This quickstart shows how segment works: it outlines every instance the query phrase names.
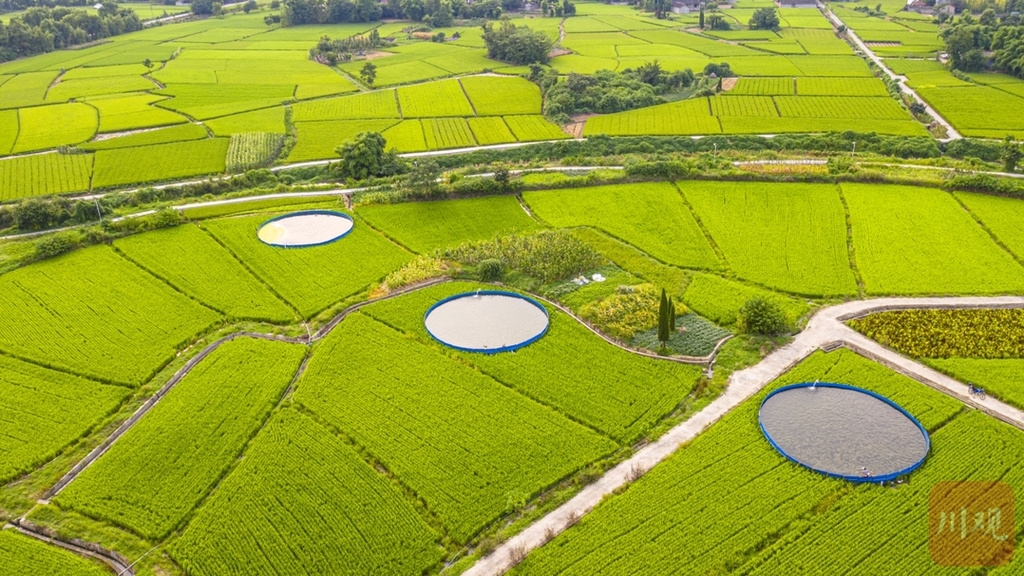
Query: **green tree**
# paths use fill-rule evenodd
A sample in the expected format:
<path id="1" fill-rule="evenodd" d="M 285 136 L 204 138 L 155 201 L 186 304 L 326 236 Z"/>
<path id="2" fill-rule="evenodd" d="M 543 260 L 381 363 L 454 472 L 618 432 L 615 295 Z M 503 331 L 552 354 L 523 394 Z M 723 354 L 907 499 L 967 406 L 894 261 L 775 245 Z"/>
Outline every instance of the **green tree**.
<path id="1" fill-rule="evenodd" d="M 258 5 L 256 0 L 248 0 L 243 6 L 243 10 L 246 14 L 250 13 L 254 10 L 258 9 Z"/>
<path id="2" fill-rule="evenodd" d="M 372 86 L 376 78 L 376 66 L 371 62 L 367 61 L 361 69 L 360 74 L 361 79 L 369 86 Z"/>
<path id="3" fill-rule="evenodd" d="M 400 0 L 401 9 L 404 15 L 411 20 L 418 21 L 422 19 L 426 12 L 426 8 L 423 0 Z"/>
<path id="4" fill-rule="evenodd" d="M 438 9 L 431 18 L 432 26 L 438 28 L 449 27 L 453 25 L 454 19 L 451 6 L 448 1 L 442 1 Z"/>
<path id="5" fill-rule="evenodd" d="M 664 287 L 661 292 L 658 317 L 658 339 L 662 344 L 663 348 L 666 346 L 671 334 L 671 305 Z"/>
<path id="6" fill-rule="evenodd" d="M 699 17 L 699 22 L 698 20 L 699 27 L 702 31 L 705 27 L 705 14 L 703 2 L 700 6 Z"/>
<path id="7" fill-rule="evenodd" d="M 784 333 L 788 328 L 785 316 L 781 308 L 776 302 L 760 297 L 755 297 L 747 301 L 741 308 L 739 312 L 739 318 L 742 328 L 749 333 L 765 335 L 776 335 Z"/>
<path id="8" fill-rule="evenodd" d="M 524 26 L 516 27 L 508 17 L 503 17 L 497 29 L 490 23 L 483 24 L 483 38 L 487 47 L 487 57 L 517 65 L 528 65 L 534 63 L 546 64 L 549 59 L 548 55 L 554 42 L 542 32 L 535 32 Z"/>
<path id="9" fill-rule="evenodd" d="M 762 8 L 755 11 L 749 21 L 749 26 L 751 29 L 772 30 L 777 30 L 780 25 L 780 20 L 774 8 Z"/>
<path id="10" fill-rule="evenodd" d="M 209 15 L 213 14 L 213 0 L 193 0 L 191 4 L 191 10 L 193 14 L 200 15 Z"/>
<path id="11" fill-rule="evenodd" d="M 442 172 L 441 168 L 437 161 L 428 158 L 414 162 L 413 167 L 405 177 L 404 182 L 405 186 L 415 195 L 428 197 L 432 195 L 440 189 L 438 181 Z"/>
<path id="12" fill-rule="evenodd" d="M 1004 171 L 1009 172 L 1014 172 L 1022 156 L 1021 146 L 1014 142 L 1013 136 L 1007 135 L 1003 143 L 1000 156 L 1003 164 Z"/>
<path id="13" fill-rule="evenodd" d="M 356 135 L 354 139 L 336 148 L 336 153 L 342 157 L 337 169 L 343 177 L 360 180 L 383 175 L 388 171 L 391 160 L 385 151 L 386 139 L 378 132 L 363 132 Z"/>

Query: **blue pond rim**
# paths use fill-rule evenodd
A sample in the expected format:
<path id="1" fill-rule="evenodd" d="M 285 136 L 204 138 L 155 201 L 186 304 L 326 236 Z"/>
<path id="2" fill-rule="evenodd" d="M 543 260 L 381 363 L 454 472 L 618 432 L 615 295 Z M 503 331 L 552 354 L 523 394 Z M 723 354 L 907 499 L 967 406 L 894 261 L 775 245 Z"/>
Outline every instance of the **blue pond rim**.
<path id="1" fill-rule="evenodd" d="M 481 290 L 477 291 L 465 292 L 452 295 L 435 302 L 423 315 L 424 326 L 431 338 L 443 345 L 461 351 L 489 354 L 493 354 L 518 350 L 535 342 L 545 336 L 550 326 L 550 315 L 547 309 L 538 301 L 528 296 L 514 292 L 502 290 Z M 527 340 L 511 345 L 495 348 L 473 348 L 454 345 L 444 340 L 430 330 L 426 325 L 426 320 L 434 310 L 449 302 L 460 299 L 476 296 L 500 296 L 516 298 L 528 302 L 542 312 L 547 320 L 542 331 Z"/>
<path id="2" fill-rule="evenodd" d="M 758 414 L 758 421 L 761 432 L 775 450 L 792 462 L 828 477 L 843 479 L 855 483 L 880 483 L 894 480 L 912 472 L 922 465 L 930 452 L 930 437 L 927 431 L 916 418 L 899 405 L 884 396 L 862 388 L 845 384 L 829 382 L 802 382 L 785 386 L 777 389 L 768 394 L 760 404 Z M 775 395 L 794 389 L 811 387 L 844 389 L 853 391 L 870 396 L 885 403 L 899 412 L 916 426 L 924 439 L 925 444 L 924 455 L 917 461 L 911 465 L 896 471 L 877 476 L 846 475 L 814 467 L 792 456 L 779 446 L 765 428 L 761 415 L 761 410 L 768 401 Z"/>
<path id="3" fill-rule="evenodd" d="M 271 218 L 261 223 L 257 228 L 257 239 L 264 244 L 270 246 L 278 248 L 297 249 L 308 248 L 330 244 L 339 240 L 350 234 L 354 228 L 355 223 L 353 218 L 348 214 L 334 210 L 320 209 L 314 209 L 312 210 L 303 210 L 279 215 Z M 306 244 L 296 244 L 292 245 L 269 242 L 260 237 L 260 231 L 268 225 L 281 220 L 305 215 L 326 215 L 340 217 L 347 220 L 353 224 L 347 230 L 341 234 L 321 242 Z"/>

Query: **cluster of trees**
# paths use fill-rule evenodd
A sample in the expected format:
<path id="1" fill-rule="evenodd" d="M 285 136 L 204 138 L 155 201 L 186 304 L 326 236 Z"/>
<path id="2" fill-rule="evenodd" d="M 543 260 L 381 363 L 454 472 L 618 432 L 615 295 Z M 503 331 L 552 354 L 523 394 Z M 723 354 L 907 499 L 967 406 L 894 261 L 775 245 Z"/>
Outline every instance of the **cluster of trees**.
<path id="1" fill-rule="evenodd" d="M 564 0 L 560 3 L 556 0 L 542 0 L 540 6 L 542 14 L 546 17 L 567 17 L 576 15 L 576 5 L 568 0 Z"/>
<path id="2" fill-rule="evenodd" d="M 1000 18 L 993 9 L 986 9 L 978 19 L 967 12 L 955 19 L 942 33 L 946 51 L 950 56 L 952 69 L 968 72 L 978 71 L 991 67 L 1024 78 L 1024 27 L 1014 18 Z"/>
<path id="3" fill-rule="evenodd" d="M 0 0 L 0 13 L 25 10 L 32 7 L 46 7 L 50 8 L 61 7 L 83 7 L 95 5 L 95 1 L 91 0 Z"/>
<path id="4" fill-rule="evenodd" d="M 716 78 L 732 76 L 732 71 L 727 63 L 708 65 L 700 76 L 689 69 L 673 72 L 665 71 L 656 59 L 633 69 L 627 69 L 621 72 L 599 71 L 590 75 L 572 73 L 563 81 L 559 81 L 555 72 L 550 70 L 546 71 L 538 66 L 532 68 L 531 78 L 540 85 L 544 93 L 545 114 L 557 121 L 566 121 L 572 114 L 599 113 L 611 113 L 663 103 L 662 94 L 689 89 L 698 89 L 703 85 L 708 85 L 711 90 L 717 82 Z"/>
<path id="5" fill-rule="evenodd" d="M 339 62 L 350 61 L 355 53 L 375 50 L 391 44 L 388 40 L 381 38 L 377 30 L 373 29 L 368 35 L 356 35 L 345 38 L 332 40 L 329 36 L 323 35 L 315 47 L 310 50 L 310 54 L 314 61 L 333 66 Z"/>
<path id="6" fill-rule="evenodd" d="M 514 25 L 507 17 L 502 19 L 497 29 L 490 23 L 484 23 L 483 28 L 483 37 L 487 50 L 487 57 L 516 65 L 545 64 L 549 61 L 549 54 L 554 42 L 542 32 L 532 30 L 528 27 Z"/>
<path id="7" fill-rule="evenodd" d="M 426 22 L 435 27 L 449 27 L 455 18 L 463 19 L 486 18 L 494 19 L 499 18 L 504 11 L 512 11 L 521 9 L 523 5 L 523 0 L 485 0 L 471 4 L 461 0 L 388 0 L 388 5 L 394 17 Z"/>
<path id="8" fill-rule="evenodd" d="M 30 8 L 22 15 L 12 18 L 7 25 L 0 23 L 0 62 L 47 52 L 142 29 L 142 23 L 133 10 L 119 7 L 115 2 L 104 2 L 96 15 L 81 9 L 37 7 Z"/>
<path id="9" fill-rule="evenodd" d="M 382 8 L 378 0 L 284 0 L 281 16 L 282 23 L 286 26 L 308 24 L 327 23 L 366 22 L 380 19 L 382 15 Z"/>
<path id="10" fill-rule="evenodd" d="M 775 31 L 779 29 L 781 23 L 775 8 L 762 8 L 755 11 L 750 19 L 748 24 L 751 29 L 770 30 Z"/>

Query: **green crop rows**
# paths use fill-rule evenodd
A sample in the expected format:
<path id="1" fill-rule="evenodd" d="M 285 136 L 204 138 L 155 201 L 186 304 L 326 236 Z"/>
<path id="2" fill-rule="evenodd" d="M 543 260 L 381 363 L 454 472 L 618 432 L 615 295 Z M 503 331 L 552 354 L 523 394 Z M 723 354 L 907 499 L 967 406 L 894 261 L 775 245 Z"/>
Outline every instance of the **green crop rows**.
<path id="1" fill-rule="evenodd" d="M 186 377 L 150 412 L 94 464 L 59 495 L 59 504 L 126 526 L 145 537 L 161 539 L 178 526 L 189 512 L 202 500 L 241 453 L 247 442 L 259 429 L 291 381 L 305 352 L 304 347 L 274 341 L 243 338 L 224 343 Z M 188 442 L 181 442 L 182 423 L 188 421 Z"/>
<path id="2" fill-rule="evenodd" d="M 11 358 L 0 355 L 0 418 L 5 424 L 5 433 L 0 439 L 0 450 L 4 455 L 0 462 L 0 481 L 7 482 L 41 464 L 88 431 L 102 418 L 112 412 L 130 392 L 128 388 L 100 384 L 83 378 L 49 370 Z"/>
<path id="3" fill-rule="evenodd" d="M 683 182 L 680 188 L 723 253 L 730 266 L 741 277 L 771 287 L 786 291 L 811 295 L 831 295 L 854 294 L 857 290 L 856 282 L 850 267 L 844 210 L 837 189 L 830 185 L 805 185 L 798 188 L 783 184 Z"/>
<path id="4" fill-rule="evenodd" d="M 1024 357 L 1024 310 L 908 310 L 877 313 L 858 320 L 851 321 L 851 326 L 880 343 L 910 356 L 922 358 L 974 357 L 987 358 Z"/>
<path id="5" fill-rule="evenodd" d="M 33 574 L 39 576 L 109 576 L 110 572 L 106 566 L 96 561 L 88 560 L 73 553 L 20 534 L 13 530 L 2 530 L 0 534 L 0 563 L 9 574 Z"/>
<path id="6" fill-rule="evenodd" d="M 216 576 L 240 571 L 251 574 L 276 573 L 307 573 L 310 567 L 322 573 L 372 573 L 417 576 L 439 559 L 442 551 L 434 543 L 436 537 L 396 487 L 360 458 L 352 447 L 312 420 L 290 409 L 278 413 L 255 439 L 237 469 L 227 477 L 170 550 L 179 565 L 197 576 Z"/>
<path id="7" fill-rule="evenodd" d="M 315 353 L 299 383 L 295 399 L 356 440 L 419 495 L 457 541 L 464 541 L 506 511 L 510 499 L 527 498 L 587 462 L 615 450 L 615 443 L 545 407 L 538 405 L 491 379 L 365 315 L 356 312 L 334 330 Z M 395 371 L 383 372 L 378 366 L 393 366 Z"/>
<path id="8" fill-rule="evenodd" d="M 273 162 L 280 152 L 284 142 L 284 135 L 264 132 L 243 132 L 232 134 L 227 149 L 225 162 L 227 171 L 231 173 L 238 173 L 252 169 L 266 166 Z"/>
<path id="9" fill-rule="evenodd" d="M 1024 437 L 1018 431 L 978 412 L 962 413 L 959 402 L 845 351 L 828 354 L 817 353 L 728 415 L 620 495 L 608 499 L 573 528 L 530 555 L 514 574 L 566 574 L 707 573 L 728 567 L 766 574 L 810 572 L 820 567 L 847 568 L 852 554 L 868 573 L 882 573 L 899 564 L 901 573 L 926 574 L 935 569 L 927 550 L 928 491 L 940 480 L 1000 478 L 1018 487 L 1024 479 L 1012 464 L 1024 450 Z M 757 425 L 756 410 L 767 391 L 783 384 L 818 379 L 850 383 L 883 394 L 914 414 L 932 434 L 932 455 L 909 486 L 896 490 L 849 490 L 843 481 L 826 479 L 783 458 L 763 437 Z M 890 545 L 878 547 L 873 539 L 864 538 L 865 529 L 881 533 Z"/>
<path id="10" fill-rule="evenodd" d="M 722 265 L 682 198 L 672 185 L 661 183 L 611 186 L 602 187 L 526 193 L 523 198 L 541 220 L 558 227 L 575 226 L 594 226 L 630 243 L 663 262 L 696 268 L 719 269 Z"/>

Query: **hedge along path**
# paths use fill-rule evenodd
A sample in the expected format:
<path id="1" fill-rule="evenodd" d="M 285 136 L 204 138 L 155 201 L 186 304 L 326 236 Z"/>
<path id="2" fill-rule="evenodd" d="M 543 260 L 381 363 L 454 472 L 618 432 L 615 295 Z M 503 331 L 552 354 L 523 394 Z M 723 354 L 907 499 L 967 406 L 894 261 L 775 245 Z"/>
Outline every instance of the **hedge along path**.
<path id="1" fill-rule="evenodd" d="M 992 297 L 885 298 L 850 302 L 819 310 L 791 343 L 771 354 L 756 365 L 732 374 L 725 392 L 702 410 L 609 471 L 570 500 L 505 542 L 464 572 L 463 576 L 500 575 L 511 569 L 528 552 L 543 545 L 578 521 L 580 517 L 598 505 L 602 499 L 637 479 L 719 419 L 817 350 L 829 350 L 843 346 L 869 359 L 934 388 L 1009 424 L 1024 430 L 1024 412 L 990 397 L 983 400 L 971 397 L 965 385 L 917 362 L 901 356 L 847 327 L 845 321 L 879 311 L 921 308 L 1024 308 L 1024 297 Z"/>

